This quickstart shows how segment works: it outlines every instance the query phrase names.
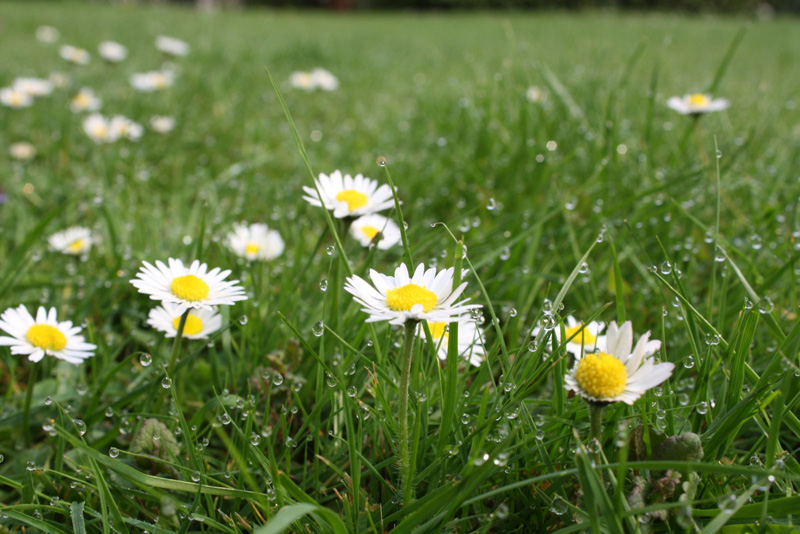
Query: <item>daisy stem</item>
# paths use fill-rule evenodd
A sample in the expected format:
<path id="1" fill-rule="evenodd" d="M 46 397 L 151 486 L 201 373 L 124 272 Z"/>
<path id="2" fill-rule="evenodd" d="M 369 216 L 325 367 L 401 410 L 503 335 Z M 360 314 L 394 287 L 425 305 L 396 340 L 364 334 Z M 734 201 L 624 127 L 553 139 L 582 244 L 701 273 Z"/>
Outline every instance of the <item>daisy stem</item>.
<path id="1" fill-rule="evenodd" d="M 412 503 L 412 482 L 413 478 L 412 467 L 409 450 L 409 434 L 408 415 L 409 385 L 411 372 L 413 349 L 416 328 L 418 321 L 408 319 L 405 323 L 404 342 L 402 355 L 399 394 L 398 446 L 400 459 L 400 468 L 401 486 L 404 507 Z"/>
<path id="2" fill-rule="evenodd" d="M 38 365 L 34 364 L 30 368 L 24 406 L 23 419 L 23 426 L 26 444 L 28 447 L 32 443 L 29 424 L 30 410 L 34 387 L 37 377 Z"/>
<path id="3" fill-rule="evenodd" d="M 170 361 L 167 374 L 170 377 L 172 377 L 177 363 L 178 355 L 180 351 L 183 334 L 185 326 L 190 310 L 188 308 L 181 316 L 177 330 L 177 333 L 172 348 Z"/>

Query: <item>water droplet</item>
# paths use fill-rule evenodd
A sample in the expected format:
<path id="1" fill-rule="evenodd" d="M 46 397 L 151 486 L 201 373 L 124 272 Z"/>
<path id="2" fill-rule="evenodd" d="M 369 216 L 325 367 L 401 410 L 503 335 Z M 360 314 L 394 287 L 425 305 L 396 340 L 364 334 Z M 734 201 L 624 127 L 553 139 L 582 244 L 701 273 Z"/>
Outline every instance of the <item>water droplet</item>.
<path id="1" fill-rule="evenodd" d="M 261 441 L 261 437 L 259 434 L 255 432 L 251 432 L 250 438 L 250 442 L 253 446 L 257 446 L 259 445 Z"/>
<path id="2" fill-rule="evenodd" d="M 497 201 L 493 198 L 489 198 L 486 205 L 486 208 L 491 211 L 495 210 L 497 206 Z"/>
<path id="3" fill-rule="evenodd" d="M 246 315 L 242 315 L 239 319 L 239 324 L 243 326 L 247 324 L 248 322 L 248 316 Z"/>
<path id="4" fill-rule="evenodd" d="M 378 156 L 376 160 L 376 163 L 381 167 L 385 167 L 387 163 L 387 159 L 383 156 Z"/>
<path id="5" fill-rule="evenodd" d="M 579 273 L 584 274 L 588 273 L 590 269 L 589 270 L 589 266 L 587 262 L 583 262 L 580 266 L 578 270 Z"/>
<path id="6" fill-rule="evenodd" d="M 704 401 L 701 401 L 695 408 L 698 414 L 703 415 L 707 413 L 709 408 L 708 403 Z"/>
<path id="7" fill-rule="evenodd" d="M 164 377 L 161 382 L 161 386 L 165 389 L 169 389 L 171 387 L 172 383 L 172 379 L 169 377 Z"/>
<path id="8" fill-rule="evenodd" d="M 687 369 L 692 369 L 695 365 L 695 360 L 693 356 L 694 355 L 689 355 L 684 358 L 683 362 L 683 366 Z"/>
<path id="9" fill-rule="evenodd" d="M 324 292 L 327 291 L 328 287 L 328 280 L 326 279 L 324 279 L 320 281 L 319 285 L 319 289 Z"/>
<path id="10" fill-rule="evenodd" d="M 758 309 L 759 313 L 764 314 L 768 314 L 772 312 L 774 307 L 773 303 L 769 297 L 763 297 L 758 303 Z"/>
<path id="11" fill-rule="evenodd" d="M 335 247 L 333 245 L 326 247 L 326 254 L 329 256 L 333 256 L 333 255 L 335 251 Z"/>
<path id="12" fill-rule="evenodd" d="M 231 418 L 230 416 L 227 412 L 220 415 L 219 420 L 222 424 L 226 426 L 231 423 Z"/>
<path id="13" fill-rule="evenodd" d="M 669 261 L 664 261 L 660 266 L 660 271 L 662 275 L 667 275 L 671 274 L 672 270 L 672 266 Z"/>
<path id="14" fill-rule="evenodd" d="M 272 384 L 276 386 L 280 386 L 284 383 L 284 379 L 283 375 L 279 373 L 275 373 L 272 378 Z"/>
<path id="15" fill-rule="evenodd" d="M 736 508 L 737 503 L 737 499 L 735 495 L 731 494 L 723 497 L 718 501 L 718 506 L 721 511 L 726 514 L 733 514 Z"/>
<path id="16" fill-rule="evenodd" d="M 117 458 L 119 455 L 119 449 L 115 447 L 110 447 L 108 453 L 111 458 Z"/>
<path id="17" fill-rule="evenodd" d="M 560 516 L 565 514 L 568 508 L 567 502 L 560 496 L 556 495 L 551 502 L 549 510 L 554 514 Z"/>
<path id="18" fill-rule="evenodd" d="M 191 475 L 191 480 L 196 483 L 200 481 L 201 479 L 201 475 L 199 471 L 193 471 Z"/>
<path id="19" fill-rule="evenodd" d="M 46 406 L 50 406 L 53 402 L 53 401 L 52 397 L 48 396 L 47 396 L 44 402 Z"/>
<path id="20" fill-rule="evenodd" d="M 76 429 L 81 436 L 85 435 L 87 431 L 87 427 L 84 421 L 83 421 L 79 419 L 73 419 L 73 423 L 76 428 Z"/>
<path id="21" fill-rule="evenodd" d="M 720 150 L 716 150 L 716 155 L 717 159 L 721 159 L 722 157 L 722 152 Z"/>
<path id="22" fill-rule="evenodd" d="M 144 367 L 148 367 L 152 362 L 152 355 L 148 353 L 142 353 L 139 357 L 139 363 Z"/>
<path id="23" fill-rule="evenodd" d="M 349 386 L 346 391 L 347 391 L 347 395 L 352 398 L 353 397 L 355 397 L 357 390 L 355 386 Z"/>
<path id="24" fill-rule="evenodd" d="M 325 328 L 324 322 L 323 321 L 319 321 L 314 324 L 312 331 L 314 336 L 319 337 L 323 335 Z"/>

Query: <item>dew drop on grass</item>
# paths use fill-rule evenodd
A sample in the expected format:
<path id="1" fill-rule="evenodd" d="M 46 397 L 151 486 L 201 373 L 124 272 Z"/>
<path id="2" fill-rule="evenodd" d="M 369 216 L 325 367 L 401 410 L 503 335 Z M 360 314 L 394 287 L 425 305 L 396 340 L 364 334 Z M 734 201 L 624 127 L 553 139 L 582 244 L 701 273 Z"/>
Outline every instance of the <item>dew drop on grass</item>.
<path id="1" fill-rule="evenodd" d="M 4 459 L 4 455 L 0 454 L 0 463 L 3 463 Z"/>
<path id="2" fill-rule="evenodd" d="M 164 377 L 161 382 L 161 386 L 165 389 L 169 389 L 172 385 L 172 379 L 169 377 Z"/>
<path id="3" fill-rule="evenodd" d="M 110 447 L 108 453 L 111 458 L 117 458 L 119 455 L 119 449 L 115 447 Z"/>
<path id="4" fill-rule="evenodd" d="M 326 247 L 326 254 L 329 256 L 333 256 L 333 255 L 335 251 L 335 247 L 333 245 Z"/>
<path id="5" fill-rule="evenodd" d="M 231 418 L 229 414 L 227 413 L 223 413 L 220 417 L 219 419 L 222 424 L 226 426 L 231 423 Z"/>
<path id="6" fill-rule="evenodd" d="M 327 291 L 328 287 L 328 280 L 326 279 L 324 279 L 320 281 L 319 285 L 319 289 L 324 292 Z"/>
<path id="7" fill-rule="evenodd" d="M 731 494 L 723 497 L 718 501 L 718 506 L 721 511 L 726 514 L 733 514 L 736 508 L 737 499 L 735 495 Z"/>
<path id="8" fill-rule="evenodd" d="M 152 355 L 148 353 L 142 353 L 139 357 L 139 363 L 144 367 L 148 367 L 152 362 Z"/>
<path id="9" fill-rule="evenodd" d="M 83 421 L 79 419 L 73 419 L 73 423 L 76 429 L 81 436 L 85 435 L 87 431 L 87 427 L 84 421 Z"/>
<path id="10" fill-rule="evenodd" d="M 47 396 L 44 402 L 46 406 L 50 406 L 53 402 L 53 401 L 52 397 L 48 396 Z"/>
<path id="11" fill-rule="evenodd" d="M 587 262 L 583 262 L 580 266 L 578 270 L 579 273 L 584 274 L 588 273 L 590 269 L 589 270 L 589 266 Z"/>
<path id="12" fill-rule="evenodd" d="M 325 326 L 323 321 L 319 321 L 314 324 L 312 331 L 314 336 L 319 337 L 323 336 L 324 330 L 324 326 Z"/>
<path id="13" fill-rule="evenodd" d="M 671 274 L 672 270 L 672 266 L 669 261 L 664 261 L 660 266 L 660 271 L 662 275 L 667 275 Z"/>
<path id="14" fill-rule="evenodd" d="M 772 312 L 774 307 L 773 303 L 769 297 L 763 297 L 758 304 L 758 309 L 759 313 L 764 314 L 768 314 Z"/>
<path id="15" fill-rule="evenodd" d="M 753 302 L 749 299 L 750 298 L 745 297 L 744 302 L 744 308 L 748 310 L 752 310 L 754 306 Z"/>
<path id="16" fill-rule="evenodd" d="M 261 436 L 255 432 L 251 432 L 250 438 L 250 442 L 253 446 L 257 446 L 260 444 L 261 440 Z"/>
<path id="17" fill-rule="evenodd" d="M 105 416 L 110 418 L 114 416 L 114 411 L 113 407 L 110 406 L 106 408 L 105 412 Z"/>
<path id="18" fill-rule="evenodd" d="M 376 160 L 377 165 L 381 167 L 385 167 L 387 163 L 387 159 L 383 156 L 378 156 Z"/>
<path id="19" fill-rule="evenodd" d="M 545 435 L 544 431 L 540 430 L 537 430 L 535 434 L 535 439 L 539 441 L 543 441 L 545 437 Z"/>
<path id="20" fill-rule="evenodd" d="M 554 514 L 560 516 L 565 514 L 568 507 L 566 502 L 560 495 L 556 495 L 551 502 L 550 507 L 550 511 Z"/>
<path id="21" fill-rule="evenodd" d="M 356 396 L 357 390 L 355 386 L 349 386 L 346 391 L 347 391 L 347 395 L 352 398 Z"/>
<path id="22" fill-rule="evenodd" d="M 247 315 L 242 315 L 239 320 L 239 324 L 243 326 L 247 324 L 248 323 L 248 319 Z"/>
<path id="23" fill-rule="evenodd" d="M 707 413 L 709 408 L 708 402 L 702 401 L 695 408 L 698 414 L 703 415 Z"/>
<path id="24" fill-rule="evenodd" d="M 695 365 L 695 361 L 693 356 L 689 355 L 684 358 L 683 362 L 683 366 L 687 369 L 692 369 Z"/>
<path id="25" fill-rule="evenodd" d="M 284 383 L 284 379 L 283 375 L 279 373 L 275 373 L 272 378 L 272 381 L 273 385 L 278 386 L 282 385 Z"/>
<path id="26" fill-rule="evenodd" d="M 491 211 L 495 210 L 497 206 L 497 204 L 496 200 L 492 197 L 487 201 L 486 208 Z"/>
<path id="27" fill-rule="evenodd" d="M 191 475 L 191 480 L 196 483 L 200 481 L 201 477 L 201 475 L 199 471 L 193 471 Z"/>

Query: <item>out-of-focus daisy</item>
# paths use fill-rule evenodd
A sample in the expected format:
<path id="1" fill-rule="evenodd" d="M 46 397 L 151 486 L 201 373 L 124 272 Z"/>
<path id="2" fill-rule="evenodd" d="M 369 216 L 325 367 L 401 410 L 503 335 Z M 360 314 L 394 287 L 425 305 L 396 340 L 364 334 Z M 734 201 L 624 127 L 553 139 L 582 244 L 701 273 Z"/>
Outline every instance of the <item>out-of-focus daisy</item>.
<path id="1" fill-rule="evenodd" d="M 98 113 L 93 113 L 84 119 L 83 124 L 83 128 L 86 134 L 96 143 L 110 143 L 116 141 L 119 136 L 118 131 L 112 129 L 110 121 Z"/>
<path id="2" fill-rule="evenodd" d="M 530 102 L 535 103 L 541 103 L 544 99 L 544 92 L 537 86 L 530 86 L 526 92 L 526 97 Z"/>
<path id="3" fill-rule="evenodd" d="M 152 300 L 157 300 L 177 305 L 178 312 L 182 314 L 186 309 L 207 309 L 221 305 L 232 305 L 236 302 L 248 299 L 244 290 L 237 280 L 225 281 L 231 271 L 215 268 L 209 271 L 207 265 L 196 260 L 187 268 L 181 260 L 169 258 L 168 265 L 156 260 L 155 266 L 145 261 L 131 284 L 141 293 L 149 295 Z"/>
<path id="4" fill-rule="evenodd" d="M 371 214 L 360 217 L 354 221 L 350 227 L 350 232 L 359 242 L 362 246 L 367 247 L 376 242 L 377 247 L 382 250 L 389 249 L 401 240 L 401 234 L 398 226 L 393 220 L 378 214 Z"/>
<path id="5" fill-rule="evenodd" d="M 308 91 L 313 91 L 316 87 L 316 81 L 311 72 L 295 71 L 290 76 L 289 81 L 292 87 Z"/>
<path id="6" fill-rule="evenodd" d="M 339 85 L 338 79 L 331 73 L 325 69 L 321 68 L 316 68 L 310 73 L 313 80 L 314 86 L 326 91 L 332 91 L 337 89 Z"/>
<path id="7" fill-rule="evenodd" d="M 70 103 L 70 108 L 72 112 L 95 111 L 99 110 L 102 105 L 102 100 L 98 97 L 97 97 L 92 89 L 84 87 L 80 89 L 72 99 Z"/>
<path id="8" fill-rule="evenodd" d="M 94 238 L 90 229 L 85 227 L 75 226 L 49 236 L 48 241 L 51 249 L 69 255 L 81 255 L 88 252 L 94 242 Z"/>
<path id="9" fill-rule="evenodd" d="M 485 356 L 485 350 L 481 338 L 482 334 L 475 322 L 469 315 L 463 315 L 458 318 L 458 355 L 468 361 L 472 366 L 480 366 Z M 440 360 L 446 361 L 448 352 L 449 338 L 449 323 L 445 322 L 427 322 L 430 331 L 432 340 L 437 349 L 437 355 Z M 418 329 L 421 338 L 425 339 L 425 334 L 421 324 Z"/>
<path id="10" fill-rule="evenodd" d="M 52 72 L 48 78 L 55 88 L 63 88 L 69 84 L 69 77 L 63 73 L 59 72 Z"/>
<path id="11" fill-rule="evenodd" d="M 725 110 L 730 106 L 729 100 L 723 98 L 713 99 L 710 94 L 697 93 L 692 94 L 688 94 L 683 97 L 679 97 L 675 96 L 668 99 L 667 106 L 680 114 L 687 115 L 699 115 L 707 113 Z"/>
<path id="12" fill-rule="evenodd" d="M 80 364 L 84 360 L 93 356 L 93 352 L 96 348 L 95 344 L 86 343 L 83 336 L 79 334 L 82 328 L 73 326 L 71 321 L 58 322 L 56 309 L 51 307 L 49 311 L 39 306 L 35 319 L 23 304 L 17 308 L 8 308 L 0 317 L 0 329 L 11 337 L 0 336 L 0 346 L 9 346 L 12 354 L 28 355 L 28 359 L 33 362 L 39 362 L 46 354 L 73 364 Z"/>
<path id="13" fill-rule="evenodd" d="M 59 50 L 59 55 L 64 59 L 70 62 L 81 65 L 87 65 L 90 61 L 90 55 L 87 50 L 69 45 L 62 45 Z"/>
<path id="14" fill-rule="evenodd" d="M 57 42 L 60 37 L 60 32 L 55 28 L 51 26 L 44 25 L 38 27 L 35 34 L 37 39 L 41 42 L 45 43 L 50 44 Z"/>
<path id="15" fill-rule="evenodd" d="M 0 102 L 7 107 L 18 109 L 21 108 L 30 107 L 33 102 L 33 98 L 28 94 L 20 90 L 13 87 L 7 87 L 3 88 L 0 88 Z"/>
<path id="16" fill-rule="evenodd" d="M 133 88 L 141 92 L 153 92 L 159 90 L 165 89 L 173 85 L 174 81 L 174 74 L 169 71 L 151 71 L 143 73 L 135 73 L 130 78 L 130 83 Z"/>
<path id="17" fill-rule="evenodd" d="M 16 90 L 21 91 L 33 97 L 36 97 L 48 95 L 53 91 L 53 84 L 49 80 L 31 77 L 19 77 L 14 80 L 13 86 Z"/>
<path id="18" fill-rule="evenodd" d="M 228 235 L 226 242 L 228 247 L 239 256 L 251 260 L 272 260 L 280 256 L 283 252 L 285 247 L 284 242 L 277 230 L 270 230 L 266 224 L 260 223 L 251 224 L 243 223 L 236 223 L 233 232 Z"/>
<path id="19" fill-rule="evenodd" d="M 98 54 L 107 61 L 117 63 L 126 59 L 128 55 L 128 51 L 126 47 L 119 43 L 114 41 L 103 41 L 98 46 Z"/>
<path id="20" fill-rule="evenodd" d="M 453 267 L 437 272 L 436 268 L 425 269 L 424 264 L 419 264 L 411 277 L 405 264 L 401 264 L 395 271 L 394 276 L 386 276 L 374 270 L 369 271 L 373 286 L 357 275 L 347 278 L 345 289 L 353 295 L 355 301 L 363 306 L 362 310 L 369 315 L 367 322 L 387 321 L 391 324 L 401 325 L 408 320 L 422 320 L 447 323 L 454 320 L 471 309 L 481 307 L 476 304 L 465 304 L 469 299 L 457 300 L 468 284 L 464 283 L 453 289 Z"/>
<path id="21" fill-rule="evenodd" d="M 358 174 L 353 178 L 348 173 L 344 175 L 337 169 L 329 176 L 321 173 L 315 182 L 320 192 L 325 208 L 332 211 L 335 217 L 339 218 L 360 216 L 378 212 L 394 206 L 392 191 L 388 185 L 384 184 L 379 186 L 378 182 Z M 313 206 L 321 206 L 316 190 L 312 187 L 304 186 L 303 188 L 306 194 L 303 198 Z"/>
<path id="22" fill-rule="evenodd" d="M 143 128 L 140 124 L 135 122 L 128 118 L 121 115 L 115 115 L 110 121 L 109 126 L 112 133 L 117 138 L 125 138 L 134 141 L 136 141 L 140 139 L 143 133 Z"/>
<path id="23" fill-rule="evenodd" d="M 596 350 L 600 351 L 605 350 L 606 342 L 606 336 L 599 335 L 605 327 L 604 323 L 593 321 L 585 325 L 574 317 L 569 315 L 565 327 L 565 333 L 567 341 L 565 349 L 577 358 L 581 357 L 584 352 L 592 352 Z M 561 329 L 557 327 L 552 331 L 560 343 L 561 341 Z M 535 338 L 543 332 L 542 328 L 537 326 L 532 333 Z"/>
<path id="24" fill-rule="evenodd" d="M 156 132 L 162 134 L 168 133 L 173 130 L 176 122 L 173 117 L 165 116 L 152 116 L 149 121 L 151 129 Z"/>
<path id="25" fill-rule="evenodd" d="M 36 152 L 35 147 L 31 143 L 25 142 L 18 142 L 12 143 L 9 147 L 9 153 L 12 158 L 19 160 L 30 160 L 35 156 Z"/>
<path id="26" fill-rule="evenodd" d="M 181 40 L 167 36 L 158 36 L 155 41 L 155 45 L 158 50 L 166 54 L 174 56 L 185 56 L 189 54 L 190 50 L 190 45 Z"/>
<path id="27" fill-rule="evenodd" d="M 221 317 L 214 309 L 198 309 L 190 312 L 184 325 L 183 337 L 190 339 L 205 339 L 211 334 L 220 329 L 222 321 Z M 183 311 L 176 304 L 165 302 L 149 312 L 147 323 L 154 328 L 165 333 L 165 338 L 172 338 L 176 337 Z"/>
<path id="28" fill-rule="evenodd" d="M 626 321 L 619 329 L 614 321 L 609 324 L 607 335 L 607 347 L 604 352 L 591 353 L 577 359 L 573 368 L 565 377 L 565 387 L 592 402 L 600 403 L 621 402 L 631 405 L 649 389 L 662 383 L 670 377 L 674 368 L 673 363 L 657 363 L 649 356 L 660 348 L 661 342 L 657 340 L 649 341 L 649 331 L 641 336 L 633 349 L 633 334 L 631 321 Z"/>

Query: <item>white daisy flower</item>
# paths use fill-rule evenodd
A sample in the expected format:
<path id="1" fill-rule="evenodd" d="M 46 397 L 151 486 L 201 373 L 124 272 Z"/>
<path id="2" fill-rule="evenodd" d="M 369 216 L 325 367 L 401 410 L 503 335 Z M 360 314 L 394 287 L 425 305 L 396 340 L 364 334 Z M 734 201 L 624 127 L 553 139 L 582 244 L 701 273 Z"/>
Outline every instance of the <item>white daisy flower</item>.
<path id="1" fill-rule="evenodd" d="M 277 230 L 270 230 L 266 224 L 260 223 L 250 224 L 237 222 L 234 226 L 234 231 L 227 236 L 226 244 L 235 254 L 248 260 L 272 260 L 280 256 L 283 252 L 285 247 L 284 242 Z"/>
<path id="2" fill-rule="evenodd" d="M 386 276 L 372 269 L 369 276 L 374 286 L 355 275 L 346 279 L 345 290 L 352 294 L 355 301 L 363 306 L 362 310 L 370 316 L 366 322 L 387 321 L 391 324 L 402 325 L 408 320 L 422 320 L 449 323 L 471 309 L 481 307 L 476 304 L 465 304 L 469 299 L 456 301 L 468 284 L 464 283 L 453 289 L 453 268 L 446 269 L 437 273 L 436 268 L 425 269 L 424 264 L 419 264 L 413 275 L 409 276 L 408 268 L 402 263 L 395 271 L 394 276 Z"/>
<path id="3" fill-rule="evenodd" d="M 165 89 L 172 86 L 174 82 L 174 74 L 169 71 L 152 71 L 143 73 L 135 73 L 130 78 L 130 83 L 133 88 L 141 92 L 152 92 Z"/>
<path id="4" fill-rule="evenodd" d="M 325 69 L 321 68 L 316 68 L 310 73 L 313 83 L 313 88 L 319 88 L 325 91 L 333 91 L 337 89 L 339 85 L 338 79 L 331 73 Z"/>
<path id="5" fill-rule="evenodd" d="M 19 77 L 14 80 L 13 86 L 15 90 L 21 91 L 33 97 L 45 96 L 51 94 L 54 88 L 52 82 L 49 80 L 31 77 Z"/>
<path id="6" fill-rule="evenodd" d="M 131 284 L 141 293 L 149 295 L 151 299 L 176 304 L 180 314 L 189 309 L 207 309 L 221 305 L 232 305 L 236 302 L 248 299 L 238 280 L 224 281 L 232 271 L 215 268 L 209 271 L 207 265 L 196 260 L 188 267 L 183 264 L 181 260 L 170 258 L 167 265 L 157 260 L 155 266 L 145 261 Z"/>
<path id="7" fill-rule="evenodd" d="M 484 360 L 485 354 L 485 349 L 482 342 L 482 333 L 472 318 L 468 315 L 463 315 L 458 318 L 458 355 L 468 361 L 473 366 L 480 366 Z M 432 340 L 437 349 L 438 358 L 443 361 L 447 360 L 449 341 L 448 322 L 434 322 L 428 321 L 428 327 L 430 331 Z M 418 331 L 421 338 L 425 339 L 424 329 L 420 323 Z"/>
<path id="8" fill-rule="evenodd" d="M 544 92 L 537 86 L 530 86 L 526 92 L 526 97 L 530 102 L 535 103 L 541 103 L 544 99 Z"/>
<path id="9" fill-rule="evenodd" d="M 143 127 L 139 124 L 121 115 L 115 115 L 110 121 L 109 126 L 112 133 L 117 138 L 126 138 L 133 141 L 136 141 L 140 139 L 143 133 Z"/>
<path id="10" fill-rule="evenodd" d="M 173 117 L 165 116 L 152 116 L 149 121 L 151 129 L 157 133 L 164 134 L 168 133 L 173 130 L 176 122 Z"/>
<path id="11" fill-rule="evenodd" d="M 60 37 L 60 32 L 55 28 L 51 26 L 44 25 L 38 27 L 35 34 L 37 39 L 41 42 L 45 43 L 50 44 L 57 42 Z"/>
<path id="12" fill-rule="evenodd" d="M 301 89 L 307 91 L 313 91 L 316 87 L 316 81 L 311 72 L 295 71 L 290 76 L 289 83 L 290 81 L 291 86 L 297 89 Z"/>
<path id="13" fill-rule="evenodd" d="M 55 88 L 62 88 L 69 84 L 69 77 L 63 73 L 59 72 L 52 72 L 48 78 Z"/>
<path id="14" fill-rule="evenodd" d="M 723 98 L 713 99 L 710 94 L 697 93 L 692 94 L 688 94 L 683 97 L 679 97 L 675 96 L 668 99 L 667 106 L 682 115 L 696 115 L 725 110 L 730 106 L 729 100 Z"/>
<path id="15" fill-rule="evenodd" d="M 674 369 L 674 363 L 656 363 L 649 356 L 660 348 L 661 342 L 657 340 L 649 340 L 650 332 L 644 333 L 632 349 L 633 337 L 632 324 L 628 320 L 618 329 L 615 321 L 609 324 L 607 335 L 607 347 L 604 352 L 591 353 L 577 359 L 573 368 L 565 377 L 565 387 L 592 402 L 607 403 L 619 401 L 631 405 L 649 389 L 662 383 L 670 377 Z"/>
<path id="16" fill-rule="evenodd" d="M 221 328 L 222 321 L 221 317 L 214 309 L 204 309 L 192 310 L 187 317 L 182 336 L 189 339 L 204 339 Z M 147 323 L 155 329 L 165 333 L 165 338 L 172 338 L 176 337 L 182 314 L 183 313 L 176 304 L 165 302 L 149 312 Z"/>
<path id="17" fill-rule="evenodd" d="M 13 87 L 7 87 L 3 88 L 0 88 L 0 102 L 7 107 L 16 109 L 30 107 L 33 102 L 33 98 L 28 94 Z"/>
<path id="18" fill-rule="evenodd" d="M 49 236 L 48 241 L 51 249 L 69 255 L 81 255 L 89 251 L 95 240 L 90 229 L 85 227 L 75 226 Z"/>
<path id="19" fill-rule="evenodd" d="M 593 321 L 585 325 L 574 317 L 569 315 L 565 327 L 565 333 L 567 341 L 565 349 L 579 359 L 585 352 L 604 351 L 606 346 L 606 336 L 599 335 L 605 327 L 604 323 Z M 561 330 L 559 326 L 552 330 L 559 343 L 561 342 Z M 533 337 L 537 337 L 543 332 L 542 328 L 537 326 L 533 331 Z"/>
<path id="20" fill-rule="evenodd" d="M 158 36 L 155 41 L 155 45 L 158 50 L 166 54 L 174 56 L 185 56 L 189 54 L 190 50 L 190 45 L 181 40 L 167 36 Z"/>
<path id="21" fill-rule="evenodd" d="M 371 214 L 360 217 L 354 221 L 350 227 L 350 232 L 362 246 L 367 247 L 374 243 L 378 237 L 377 247 L 382 250 L 386 250 L 397 244 L 401 239 L 401 233 L 399 227 L 393 220 L 378 214 Z"/>
<path id="22" fill-rule="evenodd" d="M 35 156 L 36 152 L 35 147 L 31 144 L 27 142 L 18 142 L 12 143 L 9 147 L 9 153 L 12 158 L 19 160 L 30 160 Z"/>
<path id="23" fill-rule="evenodd" d="M 86 134 L 96 143 L 111 143 L 117 140 L 119 136 L 119 132 L 112 128 L 110 122 L 104 117 L 97 113 L 93 113 L 84 119 L 83 124 L 83 128 Z"/>
<path id="24" fill-rule="evenodd" d="M 353 178 L 348 173 L 344 175 L 337 169 L 329 176 L 321 173 L 315 182 L 320 192 L 325 208 L 332 211 L 336 218 L 353 217 L 375 213 L 390 208 L 394 205 L 392 191 L 388 185 L 384 184 L 379 186 L 378 182 L 358 174 Z M 302 197 L 313 206 L 321 206 L 315 188 L 303 186 L 306 196 Z"/>
<path id="25" fill-rule="evenodd" d="M 54 307 L 49 310 L 39 306 L 35 319 L 23 304 L 17 308 L 8 308 L 0 317 L 0 329 L 12 337 L 0 336 L 0 346 L 9 346 L 12 354 L 21 354 L 28 355 L 28 359 L 33 362 L 39 362 L 46 354 L 73 364 L 80 364 L 84 360 L 93 356 L 96 345 L 85 342 L 84 337 L 78 334 L 83 328 L 73 326 L 72 322 L 68 321 L 58 322 L 57 313 Z"/>
<path id="26" fill-rule="evenodd" d="M 62 45 L 59 50 L 59 55 L 64 59 L 70 62 L 81 65 L 87 65 L 90 61 L 90 56 L 89 52 L 83 49 L 69 45 Z"/>
<path id="27" fill-rule="evenodd" d="M 72 99 L 70 103 L 70 108 L 72 112 L 95 111 L 100 109 L 102 105 L 102 100 L 98 97 L 97 97 L 92 89 L 84 87 L 80 89 Z"/>
<path id="28" fill-rule="evenodd" d="M 126 59 L 128 55 L 128 49 L 123 45 L 114 41 L 103 41 L 98 46 L 98 54 L 107 61 L 117 63 Z"/>

